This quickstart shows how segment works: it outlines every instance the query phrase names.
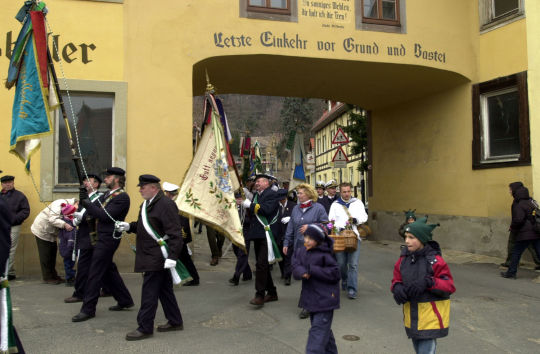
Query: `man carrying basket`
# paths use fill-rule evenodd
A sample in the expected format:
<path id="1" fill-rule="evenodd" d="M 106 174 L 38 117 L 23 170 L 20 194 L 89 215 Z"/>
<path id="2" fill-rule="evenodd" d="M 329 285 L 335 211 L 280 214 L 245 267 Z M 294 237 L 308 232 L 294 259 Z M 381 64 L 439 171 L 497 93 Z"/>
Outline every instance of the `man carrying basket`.
<path id="1" fill-rule="evenodd" d="M 349 241 L 345 251 L 336 253 L 337 260 L 341 271 L 342 290 L 347 291 L 349 299 L 355 299 L 357 296 L 358 270 L 358 263 L 361 239 L 357 227 L 366 222 L 368 218 L 364 205 L 361 200 L 351 197 L 352 191 L 352 185 L 348 182 L 344 182 L 340 184 L 340 197 L 332 203 L 329 213 L 329 219 L 339 231 L 341 235 L 353 237 L 352 244 Z M 351 230 L 354 234 L 351 233 L 347 230 Z"/>

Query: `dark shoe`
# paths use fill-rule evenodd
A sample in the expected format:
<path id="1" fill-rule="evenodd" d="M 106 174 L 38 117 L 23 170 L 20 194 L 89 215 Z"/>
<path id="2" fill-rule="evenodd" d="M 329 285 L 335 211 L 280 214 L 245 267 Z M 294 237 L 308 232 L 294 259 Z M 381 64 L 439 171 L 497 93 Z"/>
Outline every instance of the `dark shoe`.
<path id="1" fill-rule="evenodd" d="M 503 262 L 505 263 L 501 263 L 500 266 L 508 268 L 510 264 L 507 262 Z"/>
<path id="2" fill-rule="evenodd" d="M 540 271 L 540 265 L 536 265 L 538 266 L 535 266 L 535 269 L 534 267 L 535 271 Z"/>
<path id="3" fill-rule="evenodd" d="M 64 301 L 66 303 L 73 303 L 82 302 L 83 300 L 83 299 L 73 296 L 71 297 L 65 298 Z"/>
<path id="4" fill-rule="evenodd" d="M 11 281 L 16 279 L 16 275 L 8 275 L 8 281 Z"/>
<path id="5" fill-rule="evenodd" d="M 309 317 L 310 315 L 309 311 L 308 311 L 304 309 L 302 309 L 302 310 L 299 314 L 299 318 L 301 319 L 305 319 Z"/>
<path id="6" fill-rule="evenodd" d="M 242 281 L 248 281 L 252 279 L 252 276 L 248 276 L 250 277 L 244 277 L 243 276 Z"/>
<path id="7" fill-rule="evenodd" d="M 67 282 L 66 281 L 66 280 L 59 276 L 57 276 L 56 279 L 58 281 L 61 283 Z"/>
<path id="8" fill-rule="evenodd" d="M 143 333 L 137 330 L 134 330 L 126 335 L 126 340 L 131 341 L 140 340 L 153 336 L 153 334 L 151 333 Z"/>
<path id="9" fill-rule="evenodd" d="M 109 307 L 109 311 L 121 311 L 125 309 L 128 309 L 134 306 L 133 302 L 132 304 L 126 305 L 119 305 L 119 304 Z"/>
<path id="10" fill-rule="evenodd" d="M 212 257 L 211 261 L 210 262 L 210 266 L 215 266 L 217 265 L 219 261 L 218 257 Z"/>
<path id="11" fill-rule="evenodd" d="M 260 307 L 264 306 L 264 302 L 265 302 L 263 297 L 257 296 L 250 300 L 250 304 L 255 306 Z"/>
<path id="12" fill-rule="evenodd" d="M 184 329 L 183 324 L 177 325 L 171 325 L 169 322 L 163 325 L 158 325 L 157 327 L 157 331 L 160 332 L 176 331 Z"/>
<path id="13" fill-rule="evenodd" d="M 197 286 L 199 285 L 199 281 L 197 280 L 192 280 L 183 284 L 185 286 Z"/>
<path id="14" fill-rule="evenodd" d="M 509 272 L 502 272 L 500 273 L 501 277 L 506 278 L 516 279 L 516 274 L 512 274 L 514 275 L 507 273 Z"/>
<path id="15" fill-rule="evenodd" d="M 291 279 L 292 278 L 289 277 L 285 278 L 284 283 L 284 285 L 289 286 L 291 285 Z"/>
<path id="16" fill-rule="evenodd" d="M 71 280 L 66 280 L 65 286 L 68 287 L 74 287 L 75 281 L 74 279 L 69 279 Z"/>
<path id="17" fill-rule="evenodd" d="M 89 315 L 85 313 L 81 312 L 73 317 L 72 318 L 72 322 L 80 322 L 88 320 L 96 316 L 94 315 Z"/>
<path id="18" fill-rule="evenodd" d="M 229 278 L 229 282 L 231 285 L 238 286 L 239 284 L 239 278 L 238 278 L 234 276 L 230 279 Z"/>
<path id="19" fill-rule="evenodd" d="M 268 302 L 278 301 L 278 297 L 277 294 L 273 294 L 275 295 L 267 295 L 264 297 L 264 301 L 265 303 Z"/>
<path id="20" fill-rule="evenodd" d="M 45 280 L 44 282 L 45 284 L 54 285 L 58 285 L 62 283 L 62 281 L 58 279 L 48 279 L 50 280 Z"/>

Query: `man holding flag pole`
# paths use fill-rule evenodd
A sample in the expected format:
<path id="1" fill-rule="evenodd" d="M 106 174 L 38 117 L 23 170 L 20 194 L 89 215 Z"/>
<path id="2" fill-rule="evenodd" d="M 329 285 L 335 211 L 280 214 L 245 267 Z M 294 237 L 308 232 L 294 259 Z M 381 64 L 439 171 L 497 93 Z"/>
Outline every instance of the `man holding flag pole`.
<path id="1" fill-rule="evenodd" d="M 139 191 L 144 200 L 137 221 L 129 223 L 125 222 L 117 222 L 116 231 L 136 232 L 137 236 L 136 247 L 135 272 L 144 272 L 144 277 L 142 289 L 141 304 L 137 318 L 138 328 L 126 335 L 126 340 L 130 341 L 144 339 L 153 335 L 155 317 L 159 298 L 168 322 L 156 328 L 160 332 L 183 330 L 183 320 L 173 290 L 173 284 L 191 280 L 189 273 L 178 259 L 183 246 L 182 229 L 178 215 L 178 209 L 174 201 L 166 197 L 161 189 L 159 177 L 146 174 L 139 177 Z"/>

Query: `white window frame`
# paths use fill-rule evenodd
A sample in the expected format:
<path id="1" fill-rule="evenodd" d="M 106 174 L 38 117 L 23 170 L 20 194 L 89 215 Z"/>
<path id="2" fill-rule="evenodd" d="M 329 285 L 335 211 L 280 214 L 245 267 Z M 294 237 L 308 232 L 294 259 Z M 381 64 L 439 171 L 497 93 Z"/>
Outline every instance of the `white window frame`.
<path id="1" fill-rule="evenodd" d="M 486 32 L 503 26 L 513 22 L 521 19 L 525 17 L 525 13 L 524 0 L 518 0 L 518 8 L 501 15 L 495 17 L 495 11 L 494 0 L 480 0 L 479 3 L 480 28 L 481 32 Z"/>
<path id="2" fill-rule="evenodd" d="M 482 160 L 485 162 L 503 162 L 518 161 L 520 157 L 520 153 L 514 154 L 491 156 L 490 149 L 490 141 L 489 122 L 490 120 L 488 106 L 488 99 L 492 97 L 501 95 L 513 92 L 519 93 L 517 86 L 513 86 L 505 89 L 494 91 L 489 92 L 480 95 L 481 120 L 482 122 L 481 132 L 482 134 L 481 138 L 482 146 Z"/>

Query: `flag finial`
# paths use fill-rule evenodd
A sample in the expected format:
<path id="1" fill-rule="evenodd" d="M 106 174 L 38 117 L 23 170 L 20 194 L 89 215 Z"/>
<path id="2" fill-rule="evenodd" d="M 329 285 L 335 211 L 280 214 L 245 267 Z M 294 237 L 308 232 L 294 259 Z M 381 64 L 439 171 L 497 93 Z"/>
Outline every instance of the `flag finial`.
<path id="1" fill-rule="evenodd" d="M 208 73 L 207 69 L 205 69 L 206 79 L 207 84 L 206 87 L 206 91 L 210 93 L 214 93 L 215 92 L 215 88 L 214 87 L 210 82 Z"/>

